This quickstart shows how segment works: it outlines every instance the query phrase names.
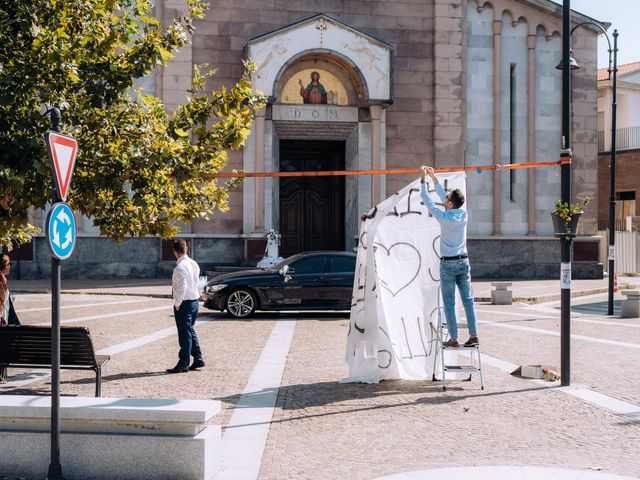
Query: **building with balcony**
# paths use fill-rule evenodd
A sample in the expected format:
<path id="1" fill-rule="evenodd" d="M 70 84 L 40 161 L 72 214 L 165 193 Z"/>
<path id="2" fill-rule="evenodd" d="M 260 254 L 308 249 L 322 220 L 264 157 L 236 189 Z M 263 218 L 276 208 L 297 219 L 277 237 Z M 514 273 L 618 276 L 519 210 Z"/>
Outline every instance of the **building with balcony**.
<path id="1" fill-rule="evenodd" d="M 616 150 L 616 230 L 637 230 L 640 225 L 640 211 L 637 207 L 637 200 L 640 193 L 640 61 L 618 66 L 617 81 Z M 598 175 L 598 230 L 605 230 L 609 228 L 610 173 L 612 134 L 612 80 L 609 76 L 607 69 L 598 69 L 597 84 L 599 170 Z"/>

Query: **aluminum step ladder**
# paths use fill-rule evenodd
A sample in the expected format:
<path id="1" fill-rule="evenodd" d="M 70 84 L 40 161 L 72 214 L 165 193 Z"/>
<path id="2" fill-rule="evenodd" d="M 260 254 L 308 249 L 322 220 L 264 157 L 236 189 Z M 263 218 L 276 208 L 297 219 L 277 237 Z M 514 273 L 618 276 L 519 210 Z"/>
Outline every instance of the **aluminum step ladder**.
<path id="1" fill-rule="evenodd" d="M 446 321 L 444 321 L 444 309 L 438 304 L 438 323 L 436 333 L 436 356 L 434 354 L 433 381 L 437 380 L 435 376 L 438 354 L 439 352 L 441 364 L 440 368 L 441 379 L 443 390 L 446 391 L 446 372 L 457 373 L 469 372 L 469 377 L 465 381 L 470 381 L 473 373 L 479 373 L 481 390 L 484 390 L 484 386 L 481 359 L 481 353 L 479 345 L 466 347 L 461 343 L 459 347 L 448 347 L 444 345 L 445 338 L 449 336 Z M 471 353 L 471 364 L 462 365 L 458 364 L 445 364 L 445 351 L 453 351 L 462 353 L 467 352 Z M 467 328 L 467 326 L 459 323 L 457 327 Z M 475 355 L 477 360 L 477 365 L 473 360 L 473 355 Z"/>

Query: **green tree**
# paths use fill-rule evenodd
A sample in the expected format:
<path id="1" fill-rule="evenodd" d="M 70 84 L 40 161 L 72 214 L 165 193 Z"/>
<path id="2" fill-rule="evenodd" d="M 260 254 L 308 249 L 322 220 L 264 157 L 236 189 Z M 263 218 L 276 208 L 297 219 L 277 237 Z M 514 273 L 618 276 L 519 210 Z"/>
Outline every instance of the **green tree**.
<path id="1" fill-rule="evenodd" d="M 187 0 L 188 12 L 164 29 L 153 15 L 149 0 L 0 0 L 0 245 L 27 241 L 38 230 L 27 222 L 28 207 L 44 208 L 50 199 L 51 174 L 43 135 L 51 126 L 42 106 L 56 106 L 62 110 L 62 130 L 71 134 L 79 141 L 79 152 L 69 202 L 71 207 L 94 219 L 102 234 L 119 241 L 126 236 L 158 235 L 166 238 L 178 232 L 177 221 L 188 222 L 228 208 L 228 189 L 237 184 L 236 180 L 220 184 L 208 175 L 218 172 L 227 164 L 227 151 L 241 147 L 248 134 L 254 108 L 264 106 L 264 97 L 251 89 L 249 73 L 254 67 L 249 63 L 243 77 L 231 88 L 208 92 L 205 85 L 213 72 L 195 67 L 189 101 L 170 116 L 159 99 L 134 89 L 134 81 L 170 59 L 175 51 L 187 43 L 194 29 L 193 20 L 203 17 L 205 5 L 199 0 Z"/>

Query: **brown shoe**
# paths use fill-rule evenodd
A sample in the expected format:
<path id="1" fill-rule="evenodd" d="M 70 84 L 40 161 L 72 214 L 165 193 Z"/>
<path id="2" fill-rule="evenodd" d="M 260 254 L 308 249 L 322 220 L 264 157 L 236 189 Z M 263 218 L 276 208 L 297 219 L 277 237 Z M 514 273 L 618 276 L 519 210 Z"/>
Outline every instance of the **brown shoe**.
<path id="1" fill-rule="evenodd" d="M 449 339 L 448 341 L 444 342 L 443 346 L 446 347 L 453 347 L 451 348 L 459 347 L 459 342 L 455 339 Z"/>
<path id="2" fill-rule="evenodd" d="M 469 338 L 464 344 L 465 347 L 470 347 L 479 345 L 479 341 L 478 336 L 470 336 Z"/>

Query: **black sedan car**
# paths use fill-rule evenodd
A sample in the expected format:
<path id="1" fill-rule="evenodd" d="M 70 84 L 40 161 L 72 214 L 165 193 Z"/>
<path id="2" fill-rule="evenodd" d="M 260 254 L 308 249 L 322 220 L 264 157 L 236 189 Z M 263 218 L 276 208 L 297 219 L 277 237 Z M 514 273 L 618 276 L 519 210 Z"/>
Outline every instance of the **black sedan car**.
<path id="1" fill-rule="evenodd" d="M 223 274 L 208 281 L 204 291 L 204 307 L 221 311 L 226 310 L 233 318 L 247 318 L 257 310 L 341 310 L 350 309 L 354 279 L 356 255 L 348 252 L 328 251 L 317 251 L 293 255 L 271 269 L 256 269 Z"/>

